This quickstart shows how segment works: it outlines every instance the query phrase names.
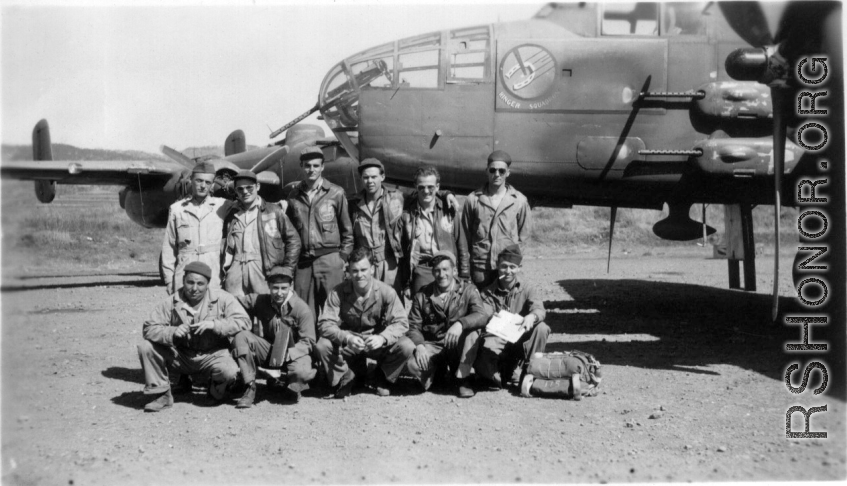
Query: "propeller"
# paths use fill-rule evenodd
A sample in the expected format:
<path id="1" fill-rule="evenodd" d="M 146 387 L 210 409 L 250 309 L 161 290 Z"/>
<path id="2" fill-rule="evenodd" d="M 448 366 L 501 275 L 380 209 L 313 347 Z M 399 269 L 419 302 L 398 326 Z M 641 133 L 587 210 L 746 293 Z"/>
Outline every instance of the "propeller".
<path id="1" fill-rule="evenodd" d="M 195 162 L 190 158 L 178 151 L 165 145 L 161 145 L 160 150 L 163 154 L 167 156 L 173 160 L 189 169 L 193 169 Z"/>
<path id="2" fill-rule="evenodd" d="M 779 297 L 778 290 L 780 235 L 781 189 L 785 158 L 785 144 L 787 133 L 786 113 L 792 108 L 789 85 L 790 67 L 783 50 L 791 47 L 785 37 L 786 31 L 791 31 L 793 25 L 784 18 L 785 5 L 770 4 L 765 5 L 755 2 L 722 2 L 718 5 L 735 31 L 746 41 L 757 47 L 737 49 L 728 55 L 726 61 L 726 70 L 731 77 L 738 80 L 755 80 L 770 87 L 772 101 L 773 125 L 774 219 L 774 270 L 772 296 L 772 320 L 776 322 L 779 310 L 778 301 Z M 771 26 L 776 26 L 785 31 L 772 34 Z M 782 41 L 774 46 L 774 39 Z"/>

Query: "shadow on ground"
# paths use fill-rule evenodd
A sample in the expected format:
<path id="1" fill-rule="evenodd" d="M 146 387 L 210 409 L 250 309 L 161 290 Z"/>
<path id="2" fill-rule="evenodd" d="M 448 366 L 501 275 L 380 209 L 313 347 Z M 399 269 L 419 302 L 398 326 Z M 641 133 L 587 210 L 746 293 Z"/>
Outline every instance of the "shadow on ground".
<path id="1" fill-rule="evenodd" d="M 778 381 L 783 381 L 786 368 L 796 361 L 801 367 L 794 377 L 795 387 L 802 377 L 802 370 L 812 358 L 801 353 L 785 353 L 785 342 L 799 342 L 802 337 L 802 326 L 782 324 L 784 315 L 798 314 L 811 315 L 809 311 L 800 307 L 794 298 L 780 297 L 780 317 L 777 324 L 771 323 L 771 297 L 767 295 L 688 284 L 625 279 L 619 280 L 565 279 L 557 283 L 575 300 L 544 302 L 549 312 L 546 320 L 554 333 L 573 334 L 593 334 L 618 335 L 612 340 L 548 343 L 547 352 L 577 349 L 594 354 L 603 364 L 608 364 L 711 374 L 717 372 L 703 368 L 712 365 L 728 364 L 751 370 Z M 839 370 L 844 369 L 844 329 L 839 326 L 811 326 L 811 342 L 828 342 L 827 365 Z M 843 373 L 830 373 L 827 394 L 845 401 L 845 379 Z M 634 339 L 628 342 L 626 335 L 645 334 L 659 339 L 650 341 Z M 816 373 L 810 381 L 810 386 L 818 386 L 820 378 Z M 589 313 L 572 311 L 595 309 Z"/>
<path id="2" fill-rule="evenodd" d="M 164 286 L 160 278 L 157 276 L 153 278 L 131 279 L 110 281 L 96 280 L 83 282 L 65 283 L 55 283 L 40 285 L 36 284 L 10 285 L 4 285 L 0 286 L 0 292 L 10 292 L 40 290 L 82 288 L 110 286 L 117 287 L 147 287 Z"/>

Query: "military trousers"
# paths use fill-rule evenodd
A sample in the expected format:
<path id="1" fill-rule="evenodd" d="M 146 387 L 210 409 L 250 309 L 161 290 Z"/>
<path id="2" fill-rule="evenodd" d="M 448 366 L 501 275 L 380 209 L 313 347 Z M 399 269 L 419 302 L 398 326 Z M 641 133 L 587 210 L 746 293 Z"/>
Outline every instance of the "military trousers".
<path id="1" fill-rule="evenodd" d="M 484 268 L 480 268 L 472 266 L 471 271 L 471 277 L 473 282 L 479 290 L 481 290 L 490 285 L 498 279 L 498 273 L 496 269 L 491 269 L 487 262 Z"/>
<path id="2" fill-rule="evenodd" d="M 345 265 L 338 251 L 317 257 L 312 260 L 302 261 L 298 264 L 294 280 L 294 289 L 298 296 L 307 303 L 314 313 L 316 320 L 320 318 L 320 312 L 331 290 L 344 280 Z"/>
<path id="3" fill-rule="evenodd" d="M 236 379 L 239 370 L 228 349 L 220 349 L 207 352 L 200 352 L 188 349 L 179 349 L 145 340 L 138 344 L 138 353 L 145 379 L 144 394 L 160 394 L 168 391 L 170 387 L 169 370 L 188 375 L 195 375 L 199 374 L 211 380 L 213 389 L 222 390 Z"/>
<path id="4" fill-rule="evenodd" d="M 324 338 L 320 338 L 316 344 L 315 349 L 326 375 L 329 386 L 337 386 L 341 378 L 348 370 L 352 370 L 358 379 L 367 375 L 367 359 L 371 359 L 377 362 L 377 366 L 381 369 L 388 381 L 394 383 L 400 375 L 406 362 L 414 350 L 414 346 L 404 346 L 400 344 L 401 340 L 391 346 L 387 346 L 371 351 L 363 351 L 356 355 L 348 358 L 341 353 L 341 347 Z"/>
<path id="5" fill-rule="evenodd" d="M 421 288 L 431 283 L 435 280 L 432 274 L 432 268 L 428 265 L 415 265 L 412 270 L 411 289 L 411 295 L 413 296 L 420 291 Z"/>
<path id="6" fill-rule="evenodd" d="M 257 366 L 268 367 L 272 344 L 263 338 L 255 335 L 250 331 L 242 331 L 235 335 L 232 345 L 236 361 L 241 372 L 244 383 L 248 384 L 256 379 Z M 315 371 L 311 365 L 311 357 L 308 353 L 291 360 L 287 360 L 283 366 L 287 376 L 287 388 L 295 392 L 301 392 L 309 389 L 309 382 L 315 377 Z"/>
<path id="7" fill-rule="evenodd" d="M 248 254 L 241 254 L 235 255 L 231 264 L 226 270 L 224 282 L 224 290 L 237 297 L 247 295 L 254 293 L 262 294 L 269 293 L 269 288 L 266 281 L 266 277 L 263 270 L 261 256 L 257 253 L 252 253 Z"/>
<path id="8" fill-rule="evenodd" d="M 422 384 L 425 390 L 429 389 L 434 381 L 445 372 L 449 372 L 459 380 L 470 376 L 471 370 L 478 353 L 480 330 L 473 330 L 462 333 L 458 346 L 451 349 L 446 347 L 443 340 L 438 342 L 427 341 L 423 343 L 430 356 L 430 362 L 428 367 L 424 369 L 420 368 L 414 355 L 412 353 L 406 363 L 406 370 Z M 398 344 L 411 347 L 413 352 L 417 346 L 407 337 L 403 337 Z"/>
<path id="9" fill-rule="evenodd" d="M 550 332 L 550 327 L 543 322 L 539 322 L 529 331 L 525 332 L 521 338 L 515 343 L 510 343 L 504 339 L 488 333 L 483 334 L 481 338 L 482 343 L 474 367 L 477 374 L 493 382 L 504 386 L 515 377 L 516 372 L 526 365 L 533 354 L 537 352 L 544 352 Z"/>

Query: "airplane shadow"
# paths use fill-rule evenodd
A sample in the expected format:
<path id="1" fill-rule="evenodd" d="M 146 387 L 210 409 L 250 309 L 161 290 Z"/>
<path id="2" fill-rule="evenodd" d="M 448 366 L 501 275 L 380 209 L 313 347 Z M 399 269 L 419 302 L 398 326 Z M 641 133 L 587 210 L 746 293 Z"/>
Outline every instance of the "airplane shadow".
<path id="1" fill-rule="evenodd" d="M 616 280 L 572 279 L 557 282 L 575 300 L 544 302 L 549 311 L 546 321 L 553 333 L 562 333 L 564 342 L 548 343 L 546 350 L 550 352 L 576 349 L 593 354 L 601 363 L 704 374 L 720 375 L 719 371 L 704 369 L 713 365 L 729 364 L 751 370 L 777 381 L 783 382 L 786 368 L 796 361 L 801 367 L 794 377 L 795 386 L 802 377 L 802 370 L 813 355 L 785 352 L 785 342 L 799 342 L 802 338 L 802 327 L 798 325 L 772 324 L 771 319 L 771 297 L 767 295 L 689 284 L 626 279 Z M 810 326 L 811 342 L 828 342 L 827 362 L 839 370 L 844 369 L 844 330 L 832 325 L 826 326 Z M 843 373 L 830 373 L 827 395 L 843 400 L 847 397 Z M 809 313 L 791 297 L 780 297 L 781 315 Z M 567 342 L 567 334 L 601 334 L 609 337 L 591 341 Z M 815 388 L 820 382 L 819 375 L 813 375 L 810 386 Z"/>
<path id="2" fill-rule="evenodd" d="M 11 292 L 40 290 L 81 288 L 111 286 L 134 287 L 140 288 L 145 287 L 165 286 L 157 275 L 155 278 L 147 278 L 131 280 L 125 280 L 103 281 L 102 280 L 83 282 L 69 283 L 54 283 L 39 285 L 4 285 L 0 286 L 0 292 Z"/>
<path id="3" fill-rule="evenodd" d="M 14 278 L 18 280 L 27 280 L 51 278 L 71 278 L 94 277 L 121 276 L 131 276 L 155 278 L 158 278 L 158 273 L 150 271 L 137 271 L 133 272 L 123 272 L 101 273 L 70 274 L 62 275 L 51 275 L 47 274 L 43 275 L 35 275 L 15 276 Z"/>

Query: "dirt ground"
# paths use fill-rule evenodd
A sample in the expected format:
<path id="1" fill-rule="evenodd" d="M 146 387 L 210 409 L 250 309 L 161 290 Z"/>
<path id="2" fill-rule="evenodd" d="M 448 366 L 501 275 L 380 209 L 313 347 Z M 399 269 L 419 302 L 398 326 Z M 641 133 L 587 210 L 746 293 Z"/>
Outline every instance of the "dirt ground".
<path id="1" fill-rule="evenodd" d="M 581 401 L 521 398 L 511 391 L 481 391 L 473 399 L 459 400 L 449 389 L 421 394 L 411 381 L 405 381 L 386 399 L 364 391 L 343 401 L 306 394 L 299 404 L 290 405 L 260 383 L 258 404 L 250 410 L 236 410 L 231 403 L 211 408 L 199 389 L 161 414 L 144 414 L 143 379 L 135 348 L 147 311 L 166 294 L 153 269 L 98 272 L 80 268 L 55 275 L 32 275 L 7 263 L 2 276 L 2 479 L 5 484 L 60 484 L 451 483 L 832 480 L 845 478 L 845 421 L 842 370 L 831 370 L 832 389 L 819 396 L 790 394 L 782 381 L 788 364 L 803 359 L 783 354 L 784 342 L 798 340 L 800 329 L 770 324 L 770 258 L 759 259 L 758 294 L 727 290 L 726 261 L 710 259 L 710 250 L 690 248 L 616 252 L 610 274 L 605 274 L 605 254 L 599 251 L 526 260 L 523 277 L 541 286 L 552 332 L 548 351 L 577 349 L 593 353 L 605 366 L 601 395 Z M 794 404 L 828 406 L 827 412 L 812 415 L 811 431 L 828 431 L 829 439 L 786 440 L 785 411 Z M 785 276 L 782 295 L 792 296 L 789 275 Z M 821 382 L 817 372 L 810 377 L 810 390 Z M 803 429 L 799 414 L 794 415 L 793 430 Z M 794 300 L 784 297 L 784 309 Z"/>

